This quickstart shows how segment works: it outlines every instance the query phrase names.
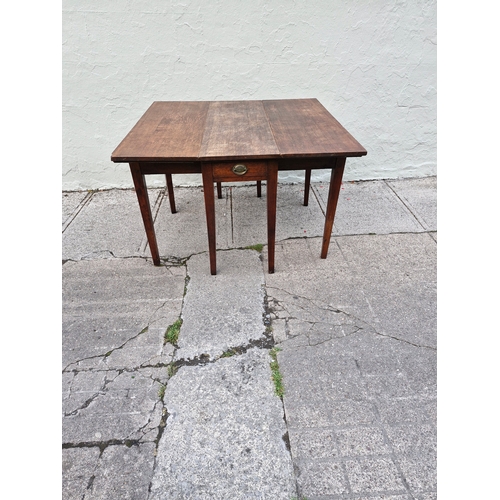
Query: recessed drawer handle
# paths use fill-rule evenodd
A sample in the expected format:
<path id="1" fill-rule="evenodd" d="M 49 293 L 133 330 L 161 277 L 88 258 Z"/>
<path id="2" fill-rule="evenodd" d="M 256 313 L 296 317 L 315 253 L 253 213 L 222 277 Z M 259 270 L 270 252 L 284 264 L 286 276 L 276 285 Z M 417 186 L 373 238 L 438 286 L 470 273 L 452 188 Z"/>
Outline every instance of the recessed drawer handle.
<path id="1" fill-rule="evenodd" d="M 236 164 L 232 169 L 233 173 L 234 173 L 237 175 L 243 175 L 247 173 L 248 169 L 245 165 L 241 164 Z"/>

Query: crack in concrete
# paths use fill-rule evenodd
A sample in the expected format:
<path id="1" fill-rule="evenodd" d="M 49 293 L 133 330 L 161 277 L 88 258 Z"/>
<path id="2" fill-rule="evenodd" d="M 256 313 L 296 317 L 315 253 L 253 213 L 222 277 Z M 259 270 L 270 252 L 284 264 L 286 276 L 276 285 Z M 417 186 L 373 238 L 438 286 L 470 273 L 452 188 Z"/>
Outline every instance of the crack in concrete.
<path id="1" fill-rule="evenodd" d="M 284 393 L 280 397 L 281 403 L 282 419 L 283 417 L 284 426 L 286 430 L 282 437 L 292 465 L 294 483 L 295 487 L 295 493 L 297 494 L 297 498 L 301 498 L 298 477 L 299 479 L 299 472 L 295 464 L 292 454 L 289 433 L 289 428 L 284 400 Z M 269 296 L 267 291 L 268 287 L 264 284 L 262 285 L 264 300 L 264 304 L 263 321 L 266 326 L 266 333 L 272 338 L 272 348 L 277 344 L 272 333 L 272 320 L 273 310 L 270 305 Z M 277 352 L 276 354 L 276 360 L 277 358 Z M 279 363 L 278 365 L 278 371 L 279 369 Z"/>
<path id="2" fill-rule="evenodd" d="M 63 369 L 63 373 L 72 371 L 76 370 L 70 370 L 70 367 L 79 363 L 93 359 L 105 358 L 105 359 L 112 355 L 115 351 L 120 350 L 126 347 L 126 345 L 135 340 L 140 336 L 148 331 L 149 327 L 153 325 L 162 319 L 162 317 L 155 318 L 155 315 L 170 301 L 166 300 L 154 310 L 151 314 L 146 326 L 137 334 L 129 338 L 119 346 L 115 347 L 103 354 L 100 354 L 79 359 L 70 363 Z M 155 367 L 162 364 L 161 363 L 154 365 L 145 365 L 144 363 L 139 366 L 142 367 Z M 88 370 L 78 370 L 81 371 L 90 371 Z"/>
<path id="3" fill-rule="evenodd" d="M 270 308 L 271 312 L 275 315 L 276 319 L 281 319 L 285 320 L 285 331 L 287 339 L 291 339 L 303 336 L 308 339 L 308 346 L 295 346 L 298 347 L 310 347 L 323 344 L 336 338 L 341 338 L 351 336 L 363 331 L 409 344 L 415 347 L 437 350 L 436 347 L 423 344 L 418 344 L 396 336 L 380 332 L 371 324 L 353 314 L 335 307 L 330 304 L 326 305 L 325 304 L 310 298 L 291 293 L 286 290 L 275 287 L 268 287 L 271 289 L 278 290 L 286 294 L 294 299 L 299 299 L 311 304 L 317 309 L 323 311 L 331 312 L 344 315 L 348 318 L 354 320 L 352 325 L 344 322 L 338 323 L 327 323 L 323 321 L 319 321 L 309 320 L 299 316 L 295 315 L 291 309 L 294 307 L 300 311 L 304 312 L 306 317 L 315 315 L 311 311 L 311 306 L 299 304 L 288 305 L 282 300 L 272 298 L 273 303 L 282 309 Z M 314 331 L 316 325 L 329 325 L 333 327 L 341 327 L 343 335 L 332 335 L 319 341 L 311 344 L 311 335 L 325 332 L 321 330 Z M 289 332 L 289 320 L 297 320 L 310 326 L 306 331 L 294 335 Z M 345 333 L 343 326 L 349 326 L 355 330 Z M 287 314 L 283 317 L 278 314 L 282 311 L 286 311 Z"/>
<path id="4" fill-rule="evenodd" d="M 275 344 L 271 334 L 266 332 L 258 339 L 253 340 L 243 345 L 229 347 L 224 353 L 213 358 L 206 354 L 202 354 L 196 357 L 186 359 L 182 358 L 171 363 L 176 369 L 186 366 L 202 366 L 215 363 L 221 359 L 228 357 L 245 354 L 250 349 L 255 348 L 271 350 Z"/>
<path id="5" fill-rule="evenodd" d="M 325 208 L 323 204 L 323 199 L 322 201 L 321 197 L 315 186 L 310 186 L 310 189 L 315 197 L 319 207 L 324 216 L 326 217 L 326 212 Z"/>
<path id="6" fill-rule="evenodd" d="M 161 414 L 163 414 L 163 408 L 164 404 L 162 399 L 159 399 L 154 405 L 152 410 L 149 415 L 146 423 L 134 431 L 128 436 L 130 440 L 132 435 L 142 434 L 142 437 L 136 438 L 139 442 L 143 442 L 142 440 L 149 434 L 153 434 L 157 426 L 158 425 L 150 425 L 154 422 L 154 418 L 159 404 L 162 406 L 162 410 Z M 161 416 L 159 421 L 158 426 L 161 422 Z M 156 443 L 156 439 L 152 441 Z M 162 385 L 166 384 L 161 383 Z"/>
<path id="7" fill-rule="evenodd" d="M 96 250 L 89 253 L 81 256 L 80 260 L 95 260 L 95 256 L 100 256 L 108 254 L 112 257 L 111 258 L 115 259 L 117 258 L 113 252 L 113 251 L 106 249 L 102 249 L 100 250 Z M 106 257 L 100 257 L 103 258 L 108 258 Z"/>
<path id="8" fill-rule="evenodd" d="M 148 487 L 148 495 L 151 493 L 155 471 L 157 467 L 157 456 L 159 445 L 167 424 L 170 414 L 164 400 L 164 391 L 160 399 L 155 405 L 151 414 L 153 416 L 158 404 L 161 405 L 161 415 L 159 423 L 157 427 L 157 434 L 155 440 L 153 441 L 155 446 L 154 451 L 154 459 L 151 477 Z M 168 262 L 175 266 L 185 266 L 184 288 L 180 310 L 179 318 L 182 319 L 186 294 L 188 289 L 189 283 L 191 279 L 188 273 L 187 266 L 187 262 L 195 253 L 185 258 L 171 257 L 161 260 L 164 262 Z M 178 367 L 173 363 L 171 362 L 165 365 L 167 369 L 167 378 L 164 383 L 161 382 L 165 391 L 168 386 L 169 380 L 176 374 Z M 171 359 L 172 361 L 178 348 L 175 344 Z M 179 333 L 182 329 L 182 324 Z"/>
<path id="9" fill-rule="evenodd" d="M 229 195 L 230 213 L 230 217 L 231 237 L 231 243 L 234 244 L 234 222 L 233 201 L 233 194 L 232 187 L 229 187 L 228 192 L 229 190 Z"/>
<path id="10" fill-rule="evenodd" d="M 216 363 L 223 358 L 243 355 L 249 350 L 253 348 L 257 348 L 269 351 L 276 345 L 272 333 L 271 322 L 271 313 L 267 293 L 266 286 L 262 284 L 263 298 L 263 306 L 262 321 L 265 329 L 261 337 L 242 345 L 232 346 L 219 356 L 212 358 L 206 354 L 202 354 L 194 358 L 179 359 L 168 364 L 175 370 L 164 384 L 166 389 L 170 379 L 177 373 L 179 368 L 190 366 L 203 366 Z M 158 428 L 158 432 L 155 442 L 155 458 L 152 478 L 157 466 L 157 454 L 159 443 L 167 425 L 167 421 L 170 414 L 162 397 L 158 404 L 163 404 L 162 415 Z M 282 437 L 286 449 L 290 455 L 292 462 L 290 442 L 288 432 L 288 427 L 284 405 L 281 397 L 282 415 L 286 431 Z M 190 278 L 186 272 L 186 283 L 180 317 L 182 318 L 184 306 L 184 302 Z M 174 345 L 173 359 L 179 347 Z M 149 492 L 151 492 L 152 484 L 151 480 L 149 487 Z M 182 326 L 179 334 L 182 335 Z"/>
<path id="11" fill-rule="evenodd" d="M 108 379 L 108 371 L 106 374 L 102 386 L 89 398 L 81 405 L 77 408 L 69 412 L 65 412 L 63 417 L 75 416 L 81 411 L 90 406 L 98 397 L 106 394 L 107 390 L 107 386 L 115 380 L 121 373 L 117 373 L 116 376 L 111 379 Z M 71 396 L 71 386 L 70 389 L 70 395 L 67 399 Z M 72 384 L 74 383 L 74 378 Z"/>
<path id="12" fill-rule="evenodd" d="M 88 441 L 75 443 L 71 442 L 67 442 L 62 444 L 62 449 L 83 448 L 92 448 L 96 447 L 100 449 L 100 454 L 99 458 L 101 458 L 103 451 L 109 446 L 125 446 L 129 447 L 136 446 L 143 443 L 140 442 L 140 440 L 120 439 L 111 439 L 104 441 Z"/>
<path id="13" fill-rule="evenodd" d="M 269 287 L 267 288 L 282 291 L 296 300 L 302 300 L 308 303 L 304 305 L 300 304 L 293 304 L 293 306 L 289 306 L 283 301 L 273 297 L 272 301 L 288 313 L 285 317 L 281 317 L 277 314 L 281 311 L 275 308 L 271 308 L 271 312 L 276 316 L 276 319 L 296 319 L 313 325 L 317 323 L 323 323 L 320 321 L 313 321 L 305 319 L 301 317 L 296 316 L 289 310 L 293 307 L 305 312 L 306 316 L 315 316 L 311 312 L 311 308 L 310 304 L 312 304 L 317 310 L 330 312 L 336 314 L 342 314 L 348 317 L 351 317 L 363 324 L 367 325 L 367 323 L 354 315 L 329 304 L 325 308 L 324 303 L 297 294 L 293 294 L 284 289 L 275 287 Z M 342 326 L 342 322 L 337 324 L 332 324 L 335 326 Z"/>
<path id="14" fill-rule="evenodd" d="M 68 413 L 64 413 L 63 415 L 64 417 L 73 416 L 77 415 L 80 411 L 88 407 L 93 401 L 97 399 L 99 395 L 104 395 L 105 393 L 106 392 L 99 391 L 93 395 L 88 399 L 78 408 Z"/>
<path id="15" fill-rule="evenodd" d="M 158 193 L 151 210 L 153 219 L 153 224 L 155 223 L 160 209 L 163 201 L 167 197 L 166 193 L 167 187 L 166 187 Z M 143 254 L 148 246 L 148 242 L 146 234 L 144 235 L 142 240 L 137 250 L 138 253 Z"/>
<path id="16" fill-rule="evenodd" d="M 96 368 L 92 367 L 84 368 L 75 368 L 62 372 L 68 374 L 91 373 L 98 373 L 102 372 L 106 373 L 112 371 L 132 373 L 135 373 L 141 370 L 150 368 L 153 369 L 169 368 L 167 367 L 173 363 L 169 362 L 159 362 L 155 364 L 142 364 L 138 366 L 127 368 Z M 87 359 L 93 359 L 91 358 L 84 358 Z"/>
<path id="17" fill-rule="evenodd" d="M 91 200 L 93 196 L 96 191 L 94 190 L 90 190 L 92 191 L 88 191 L 84 198 L 78 205 L 69 217 L 67 218 L 62 227 L 62 233 L 64 233 L 69 226 L 77 216 L 80 212 Z"/>
<path id="18" fill-rule="evenodd" d="M 407 209 L 415 219 L 418 223 L 424 230 L 424 231 L 428 232 L 429 230 L 428 226 L 422 221 L 421 220 L 413 210 L 412 208 L 396 191 L 388 182 L 384 180 L 385 185 L 387 186 Z"/>
<path id="19" fill-rule="evenodd" d="M 142 329 L 139 333 L 129 338 L 121 345 L 111 349 L 105 353 L 87 357 L 74 361 L 70 363 L 63 369 L 63 373 L 67 372 L 84 371 L 92 371 L 92 369 L 82 370 L 78 370 L 76 369 L 70 370 L 70 366 L 86 361 L 94 359 L 105 358 L 109 357 L 112 353 L 123 348 L 130 342 L 136 339 L 141 335 L 147 332 L 149 328 L 149 325 Z M 166 304 L 164 303 L 160 308 Z M 106 371 L 105 369 L 100 371 Z"/>
<path id="20" fill-rule="evenodd" d="M 148 261 L 152 261 L 151 257 L 147 257 L 138 255 L 116 256 L 114 254 L 111 250 L 104 249 L 102 250 L 97 250 L 84 255 L 80 258 L 70 258 L 62 259 L 62 263 L 63 265 L 69 262 L 73 262 L 77 263 L 82 261 L 93 260 L 98 260 L 92 257 L 93 255 L 103 253 L 107 253 L 111 255 L 110 259 L 142 259 Z M 106 259 L 105 257 L 102 259 Z"/>
<path id="21" fill-rule="evenodd" d="M 401 338 L 394 336 L 382 333 L 373 328 L 373 333 L 380 336 L 393 339 L 394 340 L 408 344 L 418 348 L 423 348 L 432 350 L 437 351 L 437 347 L 421 344 L 417 344 Z"/>
<path id="22" fill-rule="evenodd" d="M 127 438 L 121 439 L 110 439 L 102 441 L 67 442 L 62 444 L 62 449 L 79 448 L 85 448 L 98 447 L 100 451 L 98 462 L 107 446 L 125 446 L 129 447 L 135 446 L 149 442 L 144 440 L 147 435 L 153 433 L 157 427 L 156 437 L 151 441 L 155 446 L 155 456 L 161 436 L 166 425 L 168 414 L 166 408 L 162 407 L 160 413 L 158 425 L 151 425 L 158 416 L 158 407 L 164 405 L 162 398 L 155 403 L 146 423 L 137 429 L 131 432 Z M 75 415 L 80 411 L 86 408 L 96 399 L 100 396 L 106 394 L 107 386 L 118 378 L 123 373 L 131 370 L 116 370 L 116 376 L 111 379 L 106 377 L 102 386 L 99 391 L 86 401 L 77 409 L 64 415 L 65 417 Z M 161 384 L 165 385 L 165 381 L 152 374 L 146 377 L 152 380 L 153 384 Z M 88 485 L 92 486 L 93 481 L 91 475 Z M 135 437 L 139 434 L 143 435 L 140 437 Z M 94 471 L 95 471 L 98 465 L 97 462 Z"/>
<path id="23" fill-rule="evenodd" d="M 275 344 L 273 335 L 270 327 L 271 323 L 271 316 L 269 308 L 268 299 L 265 285 L 262 285 L 263 297 L 263 308 L 262 319 L 265 329 L 260 338 L 252 340 L 245 344 L 236 346 L 230 346 L 225 352 L 218 356 L 212 358 L 207 354 L 202 354 L 193 358 L 184 359 L 184 358 L 179 359 L 169 364 L 177 370 L 181 367 L 186 366 L 200 366 L 217 362 L 220 359 L 236 355 L 241 355 L 253 348 L 266 349 L 271 350 Z M 187 288 L 190 278 L 186 273 L 186 284 L 180 318 L 182 315 L 182 311 L 184 304 L 184 300 L 187 290 Z M 173 354 L 173 359 L 179 347 L 175 346 L 175 350 Z M 179 334 L 179 336 L 182 332 L 182 326 Z"/>
<path id="24" fill-rule="evenodd" d="M 119 346 L 104 354 L 88 357 L 69 364 L 62 372 L 75 373 L 90 371 L 103 372 L 115 371 L 119 373 L 112 379 L 105 378 L 101 388 L 83 403 L 80 407 L 64 416 L 71 416 L 88 407 L 100 396 L 106 394 L 107 386 L 125 371 L 134 372 L 141 368 L 165 368 L 172 365 L 177 369 L 184 366 L 201 366 L 217 362 L 228 355 L 242 355 L 252 348 L 270 349 L 277 344 L 269 328 L 273 318 L 284 320 L 286 336 L 290 339 L 305 336 L 308 340 L 308 346 L 318 346 L 339 337 L 333 336 L 315 341 L 311 336 L 316 328 L 329 323 L 302 319 L 301 314 L 310 314 L 310 307 L 303 304 L 293 305 L 299 310 L 294 313 L 284 301 L 273 298 L 269 299 L 266 286 L 263 284 L 264 296 L 264 307 L 263 320 L 266 330 L 261 338 L 242 345 L 231 347 L 226 353 L 212 359 L 207 355 L 201 355 L 193 359 L 181 359 L 171 363 L 143 364 L 136 368 L 124 370 L 102 369 L 70 369 L 71 366 L 86 360 L 107 357 L 117 350 L 122 349 L 129 343 L 147 331 L 149 326 L 161 320 L 155 317 L 168 301 L 164 302 L 153 311 L 145 328 Z M 137 439 L 112 439 L 105 441 L 91 441 L 76 443 L 63 443 L 63 449 L 76 448 L 98 447 L 100 451 L 99 460 L 107 446 L 137 446 L 142 443 L 145 436 L 157 429 L 157 434 L 155 440 L 155 456 L 153 468 L 153 477 L 156 466 L 156 456 L 159 443 L 167 424 L 169 413 L 162 396 L 154 405 L 147 422 L 130 435 L 142 433 L 142 437 Z M 421 345 L 387 334 L 379 332 L 368 323 L 352 314 L 322 302 L 302 296 L 293 294 L 280 288 L 268 287 L 270 290 L 275 289 L 313 305 L 317 310 L 335 314 L 341 314 L 353 320 L 353 331 L 341 336 L 350 336 L 365 331 L 418 347 L 436 350 L 435 347 Z M 199 252 L 186 257 L 170 257 L 161 259 L 162 265 L 168 268 L 186 266 L 185 288 L 182 300 L 180 317 L 182 317 L 186 293 L 190 278 L 187 272 L 187 261 L 193 256 L 207 252 Z M 293 335 L 290 331 L 290 320 L 300 321 L 310 326 L 306 332 Z M 290 443 L 288 435 L 288 426 L 285 409 L 283 404 L 283 417 L 287 431 L 282 438 L 291 457 Z M 167 387 L 172 374 L 164 381 L 150 373 L 149 377 L 154 382 L 160 383 Z M 159 424 L 148 429 L 157 414 L 158 407 L 162 408 Z M 91 489 L 95 475 L 89 478 L 87 489 Z M 283 242 L 292 239 L 306 239 L 307 237 L 285 238 Z M 232 217 L 232 191 L 230 187 L 231 215 Z M 70 395 L 74 383 L 75 377 L 70 382 Z M 332 326 L 344 327 L 345 323 L 332 324 Z M 150 260 L 146 257 L 131 256 L 122 258 L 143 258 Z M 319 202 L 318 194 L 313 188 L 313 193 Z M 72 259 L 65 259 L 63 264 L 69 261 L 78 262 Z M 233 248 L 217 250 L 222 251 L 235 250 Z M 271 307 L 270 302 L 276 304 L 277 308 Z M 111 251 L 103 250 L 101 252 L 108 252 L 115 258 Z M 432 235 L 435 231 L 424 231 Z M 422 234 L 422 232 L 412 232 L 411 234 Z M 152 481 L 148 487 L 151 492 Z M 390 234 L 408 234 L 407 232 Z M 321 203 L 318 204 L 324 213 Z M 353 235 L 338 235 L 343 237 Z M 173 357 L 177 349 L 175 346 Z M 418 221 L 425 230 L 426 228 Z M 80 260 L 85 260 L 85 256 Z"/>
<path id="25" fill-rule="evenodd" d="M 137 446 L 145 441 L 146 436 L 156 432 L 154 439 L 155 454 L 152 477 L 157 466 L 157 452 L 160 441 L 166 428 L 169 412 L 162 396 L 154 404 L 152 410 L 148 412 L 147 421 L 138 428 L 130 432 L 126 439 L 109 439 L 105 441 L 94 440 L 81 442 L 69 442 L 63 443 L 63 449 L 98 447 L 100 451 L 99 459 L 108 446 Z M 262 320 L 265 330 L 260 338 L 249 342 L 243 345 L 233 346 L 225 353 L 212 359 L 208 356 L 202 355 L 194 359 L 180 359 L 173 363 L 158 363 L 150 367 L 157 368 L 164 368 L 172 365 L 177 369 L 183 366 L 205 365 L 215 363 L 227 355 L 241 355 L 255 347 L 268 350 L 273 349 L 275 342 L 271 330 L 271 312 L 266 286 L 262 285 L 263 294 L 264 310 L 262 314 Z M 139 368 L 131 369 L 98 369 L 78 370 L 77 364 L 87 359 L 106 358 L 116 351 L 124 348 L 132 341 L 147 331 L 152 324 L 159 321 L 158 314 L 168 301 L 165 301 L 151 313 L 146 327 L 123 343 L 104 354 L 89 357 L 69 364 L 63 371 L 69 373 L 78 373 L 86 371 L 105 372 L 106 376 L 100 388 L 76 409 L 66 413 L 66 417 L 77 415 L 81 411 L 87 408 L 101 396 L 106 395 L 110 384 L 116 380 L 124 371 L 133 373 L 147 366 L 143 364 Z M 282 416 L 286 431 L 282 437 L 285 446 L 291 458 L 290 442 L 288 436 L 288 427 L 284 405 L 282 400 Z M 164 379 L 158 374 L 151 373 L 149 377 L 153 383 L 161 384 L 166 388 L 171 377 L 176 374 L 169 375 Z M 190 278 L 186 271 L 184 294 L 181 307 L 181 318 L 184 308 L 184 302 Z M 186 265 L 188 259 L 179 259 L 174 262 L 170 261 L 170 265 Z M 87 491 L 91 491 L 95 474 L 88 479 Z M 74 383 L 74 377 L 71 382 L 70 393 Z M 116 374 L 111 376 L 111 370 Z M 152 480 L 148 488 L 151 489 Z M 174 355 L 177 349 L 175 345 Z"/>

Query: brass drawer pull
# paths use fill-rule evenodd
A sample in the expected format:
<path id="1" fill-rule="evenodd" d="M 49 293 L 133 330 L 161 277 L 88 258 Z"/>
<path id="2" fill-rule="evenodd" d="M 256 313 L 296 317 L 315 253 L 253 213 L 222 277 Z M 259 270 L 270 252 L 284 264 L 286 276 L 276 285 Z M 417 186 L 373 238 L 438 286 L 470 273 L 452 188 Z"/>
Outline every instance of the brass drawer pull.
<path id="1" fill-rule="evenodd" d="M 248 169 L 245 165 L 241 164 L 236 164 L 232 169 L 233 173 L 234 173 L 237 175 L 243 175 L 247 173 Z"/>

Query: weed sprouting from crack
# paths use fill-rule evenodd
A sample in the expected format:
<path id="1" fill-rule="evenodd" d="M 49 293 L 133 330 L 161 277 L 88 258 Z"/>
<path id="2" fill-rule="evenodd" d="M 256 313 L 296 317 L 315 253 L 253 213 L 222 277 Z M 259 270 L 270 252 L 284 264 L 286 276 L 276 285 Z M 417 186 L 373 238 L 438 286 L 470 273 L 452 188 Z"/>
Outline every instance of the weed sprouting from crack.
<path id="1" fill-rule="evenodd" d="M 164 343 L 170 343 L 176 347 L 177 343 L 181 326 L 183 322 L 184 321 L 180 318 L 173 323 L 173 324 L 168 327 L 165 333 L 164 339 Z"/>
<path id="2" fill-rule="evenodd" d="M 223 354 L 219 357 L 224 358 L 231 357 L 238 354 L 238 350 L 234 348 L 231 348 L 222 353 Z"/>
<path id="3" fill-rule="evenodd" d="M 284 388 L 282 375 L 280 371 L 278 362 L 277 357 L 277 353 L 283 349 L 275 347 L 270 351 L 270 355 L 273 361 L 270 364 L 272 379 L 274 384 L 275 390 L 275 394 L 282 399 L 284 394 Z"/>
<path id="4" fill-rule="evenodd" d="M 260 244 L 256 244 L 244 247 L 244 249 L 254 250 L 258 252 L 259 253 L 261 253 L 263 249 L 264 244 L 258 243 Z"/>
<path id="5" fill-rule="evenodd" d="M 160 386 L 158 390 L 158 396 L 160 400 L 163 400 L 165 394 L 166 386 L 165 384 L 160 384 Z"/>
<path id="6" fill-rule="evenodd" d="M 170 363 L 167 367 L 167 373 L 169 377 L 170 378 L 174 376 L 177 372 L 178 367 L 176 364 L 172 363 Z"/>

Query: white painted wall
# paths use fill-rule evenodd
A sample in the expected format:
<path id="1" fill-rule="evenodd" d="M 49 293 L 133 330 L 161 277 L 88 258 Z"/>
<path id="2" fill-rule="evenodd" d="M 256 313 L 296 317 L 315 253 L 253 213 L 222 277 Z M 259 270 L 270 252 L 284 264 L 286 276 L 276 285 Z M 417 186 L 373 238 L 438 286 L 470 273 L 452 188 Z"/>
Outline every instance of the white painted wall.
<path id="1" fill-rule="evenodd" d="M 162 1 L 144 0 L 63 0 L 63 190 L 132 187 L 128 164 L 114 164 L 109 159 L 112 151 L 154 100 L 219 100 L 297 98 L 316 97 L 368 151 L 367 157 L 348 159 L 344 178 L 350 180 L 436 175 L 436 0 L 166 0 Z M 199 176 L 174 176 L 177 185 L 200 184 Z M 302 173 L 280 173 L 280 182 L 302 180 Z M 328 180 L 326 172 L 319 170 L 313 180 Z M 149 184 L 164 185 L 163 177 L 154 177 Z"/>

